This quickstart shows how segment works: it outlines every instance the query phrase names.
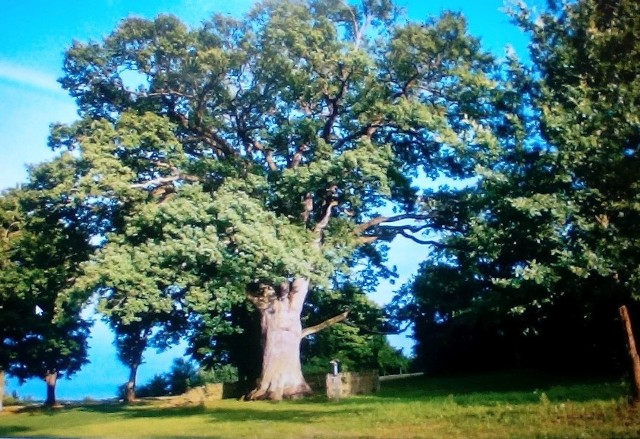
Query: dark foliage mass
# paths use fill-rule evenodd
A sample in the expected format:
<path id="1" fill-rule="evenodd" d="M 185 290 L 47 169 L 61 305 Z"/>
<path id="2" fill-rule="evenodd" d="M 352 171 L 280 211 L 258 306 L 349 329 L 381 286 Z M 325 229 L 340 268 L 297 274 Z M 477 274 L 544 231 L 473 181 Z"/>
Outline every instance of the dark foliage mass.
<path id="1" fill-rule="evenodd" d="M 455 230 L 425 262 L 415 280 L 395 301 L 415 324 L 419 358 L 428 370 L 439 371 L 531 367 L 574 373 L 623 371 L 628 362 L 622 327 L 618 319 L 618 307 L 626 304 L 640 320 L 638 302 L 640 215 L 638 200 L 640 153 L 638 116 L 640 67 L 640 4 L 635 1 L 602 1 L 588 0 L 559 5 L 551 2 L 548 10 L 538 16 L 525 9 L 513 10 L 513 16 L 531 36 L 532 67 L 509 72 L 515 95 L 504 95 L 504 107 L 517 109 L 519 124 L 516 131 L 503 130 L 502 146 L 494 159 L 484 163 L 477 182 L 449 195 L 458 212 L 450 224 Z"/>

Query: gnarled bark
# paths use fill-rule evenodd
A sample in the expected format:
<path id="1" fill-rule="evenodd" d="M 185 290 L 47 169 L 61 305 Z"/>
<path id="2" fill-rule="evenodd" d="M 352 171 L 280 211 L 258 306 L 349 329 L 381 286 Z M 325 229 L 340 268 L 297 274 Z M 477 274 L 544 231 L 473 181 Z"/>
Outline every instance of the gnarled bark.
<path id="1" fill-rule="evenodd" d="M 257 387 L 245 397 L 249 400 L 257 400 L 261 399 L 278 400 L 285 398 L 297 398 L 312 393 L 302 374 L 300 356 L 300 344 L 302 337 L 302 330 L 300 318 L 303 304 L 309 288 L 309 282 L 305 279 L 299 278 L 290 283 L 281 284 L 278 290 L 266 285 L 260 285 L 257 292 L 249 293 L 248 297 L 261 313 L 261 320 L 263 351 L 263 360 L 262 371 Z"/>

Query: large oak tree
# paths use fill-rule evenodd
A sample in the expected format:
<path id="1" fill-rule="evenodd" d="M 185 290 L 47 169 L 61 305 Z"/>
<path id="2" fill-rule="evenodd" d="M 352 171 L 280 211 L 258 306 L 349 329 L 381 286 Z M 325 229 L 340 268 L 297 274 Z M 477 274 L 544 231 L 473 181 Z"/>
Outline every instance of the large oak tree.
<path id="1" fill-rule="evenodd" d="M 66 54 L 62 84 L 77 101 L 81 121 L 71 126 L 56 126 L 52 133 L 52 147 L 68 149 L 79 162 L 72 196 L 102 214 L 101 250 L 84 268 L 85 273 L 65 300 L 84 300 L 94 291 L 101 291 L 105 310 L 119 322 L 115 329 L 147 319 L 151 329 L 173 313 L 185 313 L 187 338 L 196 339 L 205 331 L 214 345 L 218 334 L 238 331 L 230 312 L 247 299 L 260 312 L 263 349 L 262 371 L 257 387 L 247 396 L 251 399 L 294 397 L 310 392 L 300 368 L 300 339 L 344 317 L 345 313 L 303 329 L 300 317 L 309 295 L 327 292 L 329 281 L 343 282 L 358 265 L 380 262 L 386 240 L 441 225 L 434 212 L 422 209 L 411 180 L 418 175 L 462 177 L 471 176 L 476 158 L 497 146 L 491 130 L 494 62 L 468 34 L 462 17 L 450 13 L 421 24 L 401 21 L 398 9 L 388 0 L 365 0 L 353 5 L 340 0 L 264 1 L 240 21 L 219 14 L 192 30 L 170 15 L 150 20 L 129 18 L 101 42 L 75 42 Z"/>

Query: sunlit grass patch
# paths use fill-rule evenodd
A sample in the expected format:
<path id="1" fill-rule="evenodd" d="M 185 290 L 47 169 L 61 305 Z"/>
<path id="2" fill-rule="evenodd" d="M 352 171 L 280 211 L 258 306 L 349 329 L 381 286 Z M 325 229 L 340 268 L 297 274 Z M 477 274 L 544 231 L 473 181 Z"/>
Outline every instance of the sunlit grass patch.
<path id="1" fill-rule="evenodd" d="M 55 410 L 38 409 L 16 414 L 0 414 L 0 436 L 24 436 L 115 438 L 173 437 L 232 438 L 445 438 L 640 438 L 640 414 L 626 404 L 627 386 L 617 382 L 561 382 L 530 374 L 517 373 L 466 377 L 418 378 L 384 383 L 380 393 L 329 401 L 323 396 L 297 401 L 270 402 L 212 401 L 198 405 L 178 405 L 171 401 L 152 401 L 130 406 L 109 404 L 80 406 Z"/>

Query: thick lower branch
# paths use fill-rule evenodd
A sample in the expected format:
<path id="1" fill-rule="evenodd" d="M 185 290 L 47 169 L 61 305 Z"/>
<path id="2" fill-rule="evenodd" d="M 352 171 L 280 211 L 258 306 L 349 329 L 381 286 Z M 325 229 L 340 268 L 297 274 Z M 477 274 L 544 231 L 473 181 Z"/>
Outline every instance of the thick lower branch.
<path id="1" fill-rule="evenodd" d="M 414 322 L 408 322 L 402 327 L 393 329 L 383 330 L 379 330 L 363 327 L 362 325 L 356 324 L 345 319 L 345 324 L 352 327 L 357 328 L 362 334 L 375 335 L 396 335 L 403 334 Z"/>
<path id="2" fill-rule="evenodd" d="M 432 219 L 434 215 L 432 214 L 418 214 L 409 213 L 405 214 L 402 214 L 390 217 L 382 216 L 375 217 L 359 226 L 355 231 L 359 234 L 384 223 L 388 223 L 397 222 L 405 220 L 416 220 L 416 221 Z"/>
<path id="3" fill-rule="evenodd" d="M 301 337 L 304 338 L 311 335 L 316 333 L 331 326 L 344 320 L 348 317 L 349 311 L 344 312 L 327 320 L 317 325 L 303 329 Z"/>

